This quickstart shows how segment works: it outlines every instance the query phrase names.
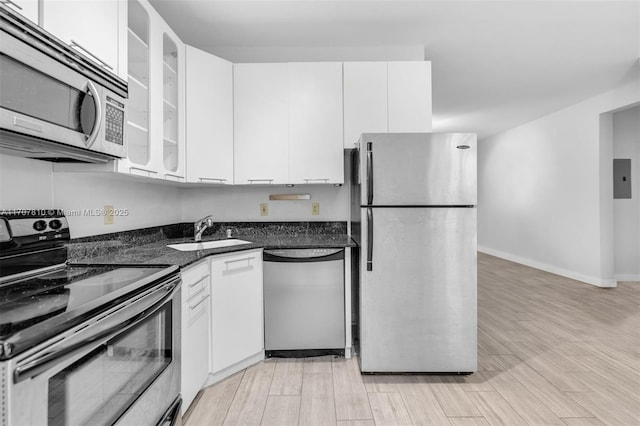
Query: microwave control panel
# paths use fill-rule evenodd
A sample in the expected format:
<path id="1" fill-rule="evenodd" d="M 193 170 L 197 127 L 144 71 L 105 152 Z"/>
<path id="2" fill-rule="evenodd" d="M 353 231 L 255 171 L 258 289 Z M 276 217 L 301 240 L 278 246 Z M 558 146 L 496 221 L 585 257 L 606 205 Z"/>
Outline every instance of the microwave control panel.
<path id="1" fill-rule="evenodd" d="M 105 141 L 120 145 L 124 145 L 124 105 L 114 101 L 109 97 L 106 104 L 105 137 Z M 117 107 L 121 105 L 121 108 Z"/>

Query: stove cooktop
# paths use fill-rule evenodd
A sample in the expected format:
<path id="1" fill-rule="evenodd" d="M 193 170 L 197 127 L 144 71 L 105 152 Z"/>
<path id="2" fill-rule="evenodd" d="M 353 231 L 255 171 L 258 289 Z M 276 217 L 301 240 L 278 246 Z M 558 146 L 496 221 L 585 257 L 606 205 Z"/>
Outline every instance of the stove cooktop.
<path id="1" fill-rule="evenodd" d="M 114 305 L 121 302 L 123 297 L 129 297 L 144 290 L 148 285 L 171 272 L 167 269 L 177 269 L 177 267 L 157 266 L 77 265 L 72 264 L 60 269 L 10 283 L 0 284 L 0 343 L 27 331 L 31 332 L 35 329 L 39 329 L 38 340 L 42 341 L 54 334 L 71 327 L 102 311 L 107 310 Z M 54 327 L 49 326 L 50 321 L 64 315 L 70 319 L 64 322 L 64 329 L 59 323 Z"/>

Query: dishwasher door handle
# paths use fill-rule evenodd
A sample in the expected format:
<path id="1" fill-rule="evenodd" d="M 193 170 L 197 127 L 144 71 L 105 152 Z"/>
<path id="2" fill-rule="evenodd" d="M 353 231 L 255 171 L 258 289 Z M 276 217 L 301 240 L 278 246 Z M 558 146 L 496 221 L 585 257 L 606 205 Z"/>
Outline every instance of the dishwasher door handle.
<path id="1" fill-rule="evenodd" d="M 343 247 L 339 249 L 332 249 L 327 251 L 326 254 L 310 254 L 306 256 L 303 254 L 297 253 L 291 254 L 287 252 L 290 250 L 265 250 L 263 253 L 263 261 L 266 262 L 295 263 L 302 263 L 325 262 L 339 260 L 343 260 L 345 256 Z M 296 252 L 298 250 L 291 250 L 292 252 Z"/>

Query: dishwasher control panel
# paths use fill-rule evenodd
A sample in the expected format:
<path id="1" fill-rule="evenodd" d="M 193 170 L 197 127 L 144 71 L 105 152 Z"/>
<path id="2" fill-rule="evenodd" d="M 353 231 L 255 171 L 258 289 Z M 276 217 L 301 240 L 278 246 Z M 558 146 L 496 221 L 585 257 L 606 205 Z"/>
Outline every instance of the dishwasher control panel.
<path id="1" fill-rule="evenodd" d="M 266 261 L 280 259 L 306 259 L 325 258 L 329 257 L 337 259 L 344 259 L 344 248 L 309 248 L 307 249 L 270 249 L 264 250 L 264 260 Z"/>

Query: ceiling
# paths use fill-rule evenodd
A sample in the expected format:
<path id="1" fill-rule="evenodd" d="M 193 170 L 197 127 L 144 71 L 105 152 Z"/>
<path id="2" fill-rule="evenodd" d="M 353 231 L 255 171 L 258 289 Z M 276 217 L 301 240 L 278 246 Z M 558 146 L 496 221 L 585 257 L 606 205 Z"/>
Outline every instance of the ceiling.
<path id="1" fill-rule="evenodd" d="M 277 47 L 282 51 L 300 52 L 306 49 L 313 55 L 321 47 L 325 53 L 334 49 L 343 52 L 371 51 L 378 47 L 399 51 L 408 46 L 424 46 L 424 59 L 432 61 L 434 131 L 469 131 L 478 133 L 481 138 L 509 129 L 610 89 L 625 81 L 639 78 L 640 37 L 640 1 L 524 1 L 514 0 L 492 1 L 366 1 L 291 0 L 285 1 L 150 0 L 154 6 L 185 43 L 219 55 L 234 62 L 265 61 L 270 48 Z M 274 61 L 283 61 L 280 54 Z"/>

